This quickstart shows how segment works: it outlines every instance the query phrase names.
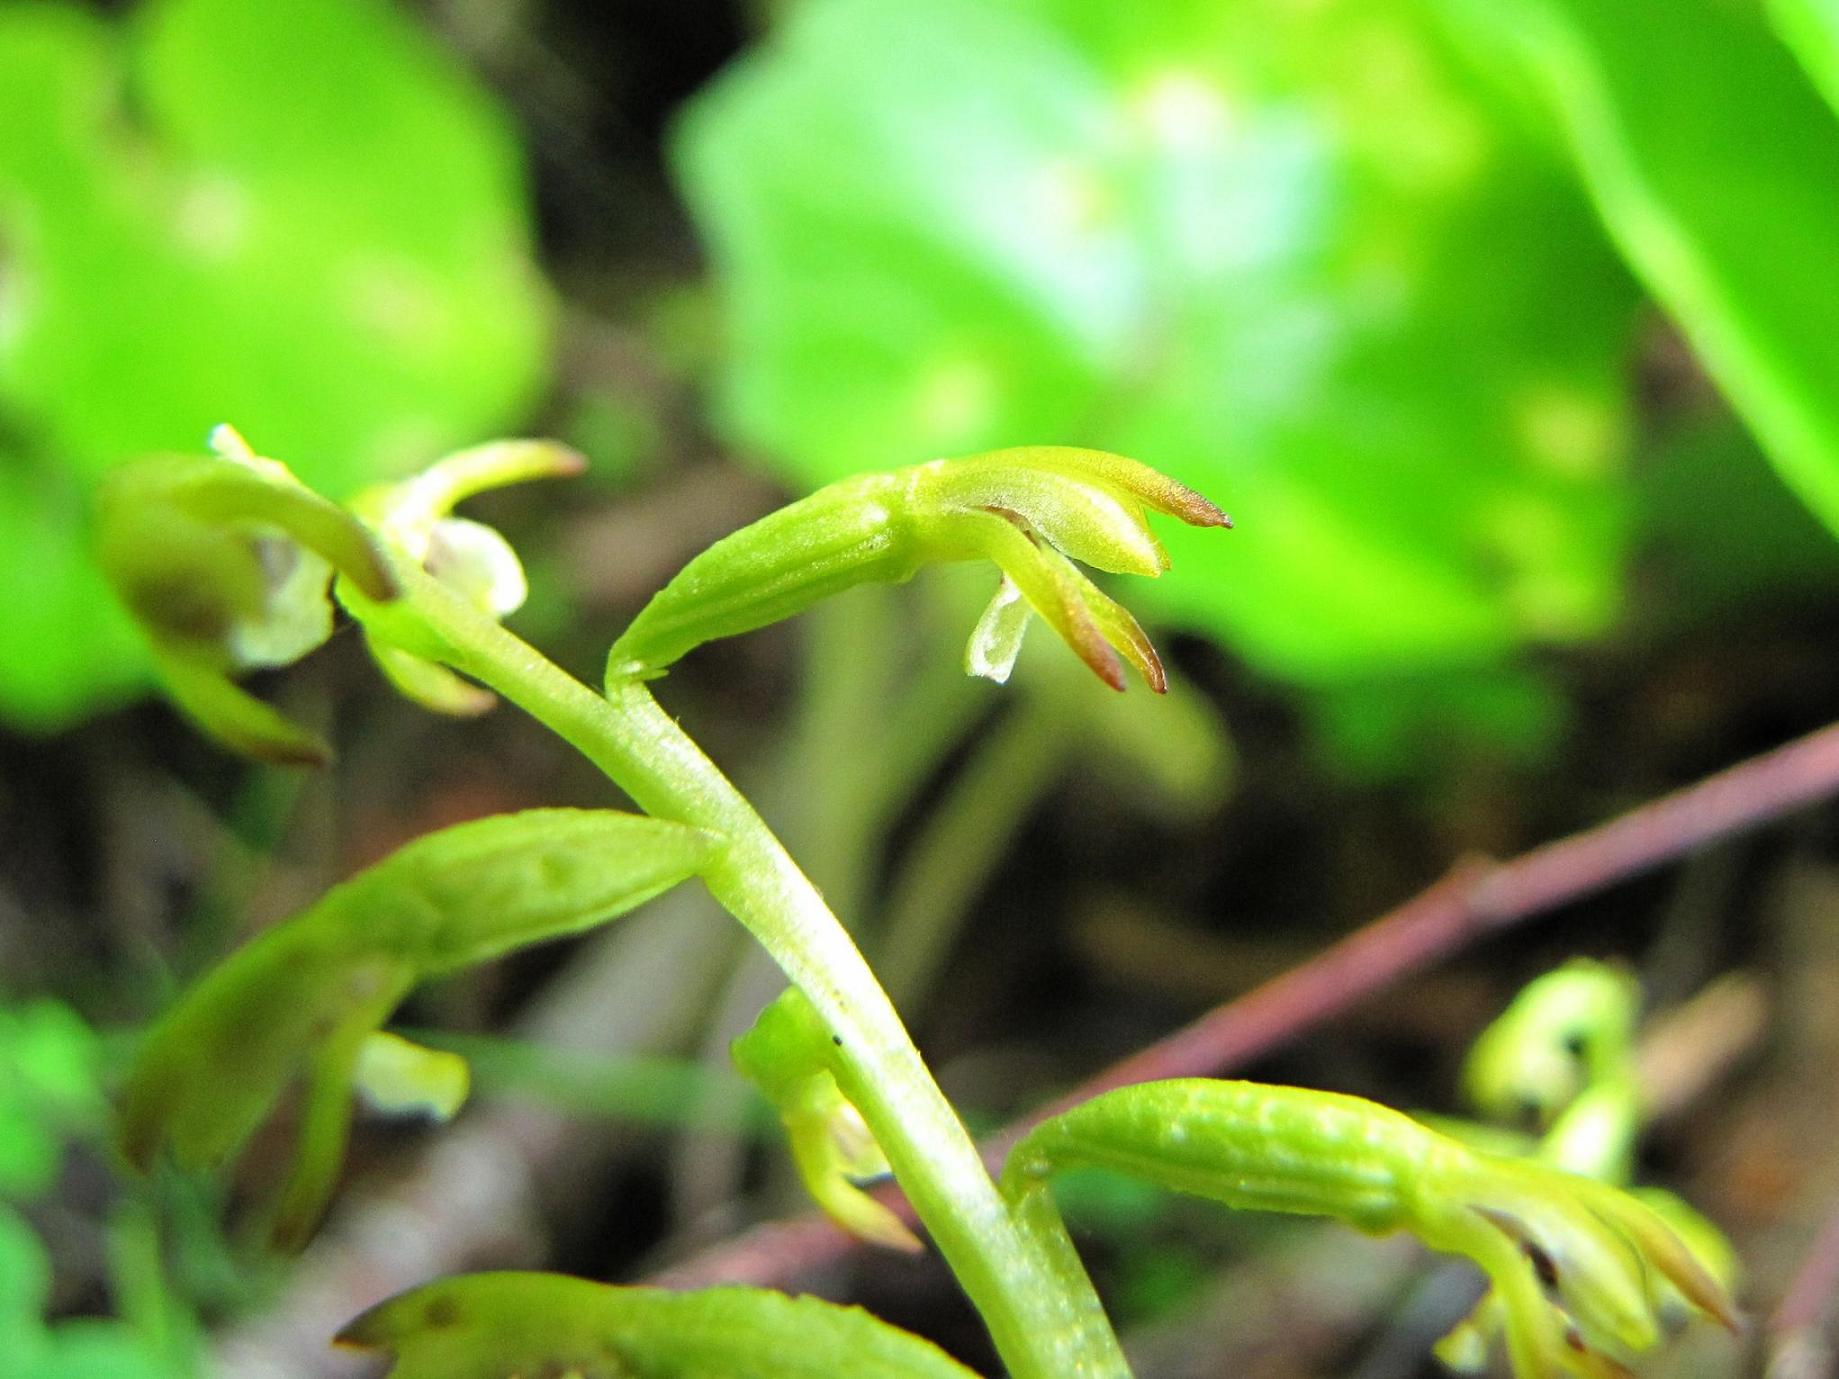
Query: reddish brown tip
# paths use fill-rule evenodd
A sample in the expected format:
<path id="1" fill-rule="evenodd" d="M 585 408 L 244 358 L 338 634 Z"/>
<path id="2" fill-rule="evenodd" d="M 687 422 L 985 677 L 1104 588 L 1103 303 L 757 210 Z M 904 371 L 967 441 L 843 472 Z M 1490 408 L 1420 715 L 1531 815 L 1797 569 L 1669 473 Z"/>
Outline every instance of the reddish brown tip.
<path id="1" fill-rule="evenodd" d="M 1193 526 L 1230 528 L 1234 525 L 1230 517 L 1216 505 L 1196 491 L 1171 479 L 1158 475 L 1159 482 L 1153 486 L 1145 485 L 1134 491 L 1148 504 Z"/>
<path id="2" fill-rule="evenodd" d="M 582 452 L 571 447 L 559 447 L 555 461 L 550 470 L 551 475 L 558 478 L 570 478 L 582 475 L 589 467 L 588 459 Z"/>

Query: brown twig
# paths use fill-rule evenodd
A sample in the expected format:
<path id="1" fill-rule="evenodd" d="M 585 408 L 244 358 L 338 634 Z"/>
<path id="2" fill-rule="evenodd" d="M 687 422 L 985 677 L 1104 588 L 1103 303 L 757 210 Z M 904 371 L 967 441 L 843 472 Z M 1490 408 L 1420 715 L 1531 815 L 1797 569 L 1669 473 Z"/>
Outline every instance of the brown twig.
<path id="1" fill-rule="evenodd" d="M 1223 1073 L 1267 1053 L 1357 1001 L 1478 938 L 1654 869 L 1713 841 L 1746 831 L 1839 792 L 1839 725 L 1831 725 L 1577 834 L 1539 847 L 1508 862 L 1465 861 L 1416 897 L 1357 930 L 1313 959 L 1227 1003 L 1115 1065 L 985 1142 L 986 1158 L 995 1163 L 1032 1124 L 1102 1092 L 1141 1081 Z M 656 1282 L 684 1288 L 731 1282 L 780 1286 L 841 1257 L 858 1244 L 819 1217 L 763 1224 L 657 1275 Z M 882 1193 L 898 1211 L 906 1208 L 896 1188 Z"/>
<path id="2" fill-rule="evenodd" d="M 1825 1219 L 1769 1324 L 1769 1379 L 1818 1379 L 1831 1374 L 1834 1351 L 1830 1330 L 1839 1293 L 1839 1205 Z"/>

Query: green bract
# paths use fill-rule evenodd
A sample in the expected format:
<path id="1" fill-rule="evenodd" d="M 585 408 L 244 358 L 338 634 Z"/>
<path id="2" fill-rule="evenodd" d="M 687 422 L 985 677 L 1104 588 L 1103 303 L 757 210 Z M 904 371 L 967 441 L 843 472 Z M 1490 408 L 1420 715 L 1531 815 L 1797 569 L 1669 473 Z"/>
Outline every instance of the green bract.
<path id="1" fill-rule="evenodd" d="M 1030 612 L 1040 615 L 1109 686 L 1124 689 L 1121 655 L 1159 692 L 1167 685 L 1161 663 L 1137 621 L 1076 569 L 1068 556 L 1105 571 L 1156 576 L 1168 568 L 1168 557 L 1146 522 L 1145 506 L 1198 526 L 1230 526 L 1225 514 L 1201 496 L 1134 461 L 1096 451 L 1045 446 L 1003 450 L 834 483 L 725 538 L 691 561 L 640 613 L 609 653 L 608 681 L 655 675 L 702 642 L 766 626 L 858 583 L 904 581 L 928 563 L 982 558 L 996 563 L 1004 579 L 971 640 L 966 668 L 999 680 L 1007 677 Z"/>
<path id="2" fill-rule="evenodd" d="M 410 1047 L 377 1031 L 405 994 L 420 981 L 485 961 L 528 944 L 574 933 L 629 910 L 699 870 L 714 848 L 709 835 L 684 825 L 608 811 L 548 809 L 472 821 L 420 838 L 333 890 L 306 912 L 263 933 L 210 972 L 153 1030 L 136 1061 L 124 1094 L 118 1136 L 128 1160 L 145 1168 L 163 1143 L 187 1166 L 217 1166 L 235 1152 L 297 1075 L 307 1082 L 299 1150 L 274 1229 L 283 1244 L 301 1240 L 319 1218 L 344 1152 L 354 1080 L 385 1105 L 413 1105 L 450 1114 L 464 1094 L 464 1071 L 453 1056 Z"/>
<path id="3" fill-rule="evenodd" d="M 201 725 L 237 751 L 276 761 L 321 764 L 330 749 L 233 684 L 230 673 L 244 668 L 290 664 L 327 639 L 332 629 L 331 578 L 336 571 L 375 600 L 393 599 L 396 590 L 384 557 L 356 517 L 304 487 L 280 462 L 255 455 L 235 430 L 223 425 L 212 434 L 213 455 L 151 455 L 113 471 L 102 481 L 97 500 L 97 558 L 104 575 L 146 635 L 166 688 Z"/>
<path id="4" fill-rule="evenodd" d="M 1620 1190 L 1539 1164 L 1475 1151 L 1383 1105 L 1344 1095 L 1240 1082 L 1187 1079 L 1137 1085 L 1102 1095 L 1037 1127 L 1016 1146 L 1005 1168 L 1002 1185 L 1011 1199 L 1048 1213 L 1045 1180 L 1058 1169 L 1082 1165 L 1102 1167 L 1237 1207 L 1335 1217 L 1371 1234 L 1410 1231 L 1434 1249 L 1466 1255 L 1488 1274 L 1504 1316 L 1509 1352 L 1519 1379 L 1550 1379 L 1565 1374 L 1607 1379 L 1634 1354 L 1658 1343 L 1661 1309 L 1674 1287 L 1699 1310 L 1729 1325 L 1735 1316 L 1723 1290 L 1657 1215 Z"/>
<path id="5" fill-rule="evenodd" d="M 508 1376 L 573 1376 L 577 1379 L 928 1379 L 975 1379 L 971 1372 L 927 1342 L 894 1328 L 858 1308 L 749 1288 L 719 1288 L 683 1293 L 640 1287 L 614 1287 L 553 1274 L 487 1273 L 450 1279 L 410 1291 L 361 1315 L 337 1338 L 344 1345 L 388 1351 L 395 1358 L 388 1379 L 504 1379 Z"/>
<path id="6" fill-rule="evenodd" d="M 779 1111 L 802 1182 L 824 1211 L 842 1228 L 874 1243 L 909 1251 L 921 1250 L 922 1244 L 893 1212 L 857 1187 L 855 1180 L 882 1176 L 890 1167 L 857 1108 L 843 1095 L 833 1071 L 834 1043 L 807 998 L 796 988 L 790 988 L 764 1009 L 753 1028 L 732 1043 L 731 1054 L 737 1067 Z"/>

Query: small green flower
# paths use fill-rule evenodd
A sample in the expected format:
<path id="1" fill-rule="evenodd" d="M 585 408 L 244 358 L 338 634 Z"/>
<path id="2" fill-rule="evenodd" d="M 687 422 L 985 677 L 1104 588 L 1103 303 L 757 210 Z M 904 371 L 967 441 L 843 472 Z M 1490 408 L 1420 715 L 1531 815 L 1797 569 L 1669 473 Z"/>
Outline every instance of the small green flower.
<path id="1" fill-rule="evenodd" d="M 1625 1191 L 1540 1164 L 1476 1153 L 1435 1189 L 1436 1205 L 1427 1201 L 1414 1231 L 1431 1247 L 1469 1255 L 1489 1276 L 1492 1290 L 1477 1313 L 1498 1310 L 1516 1374 L 1528 1379 L 1573 1375 L 1594 1379 L 1625 1375 L 1637 1355 L 1657 1345 L 1664 1335 L 1662 1321 L 1678 1298 L 1724 1326 L 1736 1329 L 1736 1313 L 1723 1288 L 1668 1224 L 1649 1206 Z M 1438 1353 L 1454 1362 L 1460 1353 L 1444 1346 Z"/>
<path id="2" fill-rule="evenodd" d="M 1231 526 L 1227 516 L 1206 499 L 1138 462 L 1097 451 L 1062 447 L 1025 447 L 930 463 L 835 483 L 748 526 L 700 554 L 645 607 L 611 651 L 608 680 L 655 676 L 700 643 L 766 626 L 858 583 L 905 581 L 926 564 L 986 558 L 998 566 L 1003 578 L 967 649 L 967 670 L 1001 681 L 1009 673 L 1030 616 L 1039 615 L 1103 681 L 1121 691 L 1127 660 L 1158 693 L 1167 687 L 1161 663 L 1138 622 L 1074 567 L 1073 559 L 1109 572 L 1159 576 L 1169 559 L 1147 523 L 1145 507 L 1203 526 Z"/>
<path id="3" fill-rule="evenodd" d="M 508 439 L 451 454 L 410 479 L 364 492 L 353 505 L 371 523 L 394 555 L 422 569 L 482 611 L 500 620 L 521 607 L 529 591 L 521 562 L 507 541 L 493 527 L 451 514 L 457 503 L 484 491 L 534 479 L 570 477 L 581 473 L 586 463 L 579 453 L 554 442 Z M 365 642 L 375 662 L 401 693 L 431 710 L 457 716 L 474 716 L 494 706 L 495 696 L 437 663 L 386 641 L 373 622 L 365 628 Z"/>
<path id="4" fill-rule="evenodd" d="M 146 634 L 161 679 L 172 696 L 201 726 L 234 749 L 264 759 L 297 764 L 321 764 L 331 756 L 325 744 L 237 686 L 231 676 L 248 668 L 291 664 L 324 641 L 333 628 L 329 585 L 335 571 L 374 601 L 394 599 L 395 588 L 386 560 L 358 519 L 304 487 L 282 463 L 256 455 L 232 428 L 220 425 L 211 436 L 212 455 L 151 455 L 111 471 L 98 489 L 96 551 L 103 573 Z"/>

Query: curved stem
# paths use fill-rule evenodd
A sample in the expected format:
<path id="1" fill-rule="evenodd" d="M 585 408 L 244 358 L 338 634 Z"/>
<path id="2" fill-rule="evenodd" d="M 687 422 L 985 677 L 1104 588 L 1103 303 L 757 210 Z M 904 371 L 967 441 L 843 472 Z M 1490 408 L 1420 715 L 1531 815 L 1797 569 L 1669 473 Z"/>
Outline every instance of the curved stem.
<path id="1" fill-rule="evenodd" d="M 404 598 L 386 605 L 351 599 L 354 613 L 385 638 L 479 679 L 555 731 L 595 763 L 646 812 L 718 832 L 728 844 L 703 878 L 713 896 L 751 932 L 825 1019 L 838 1049 L 839 1081 L 874 1133 L 915 1209 L 986 1322 L 999 1353 L 1016 1379 L 1127 1376 L 1128 1368 L 1095 1294 L 1064 1233 L 1052 1247 L 1013 1214 L 988 1176 L 971 1139 L 931 1077 L 891 1003 L 837 918 L 750 805 L 637 680 L 614 681 L 601 697 L 416 568 L 400 569 Z"/>

